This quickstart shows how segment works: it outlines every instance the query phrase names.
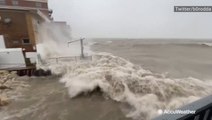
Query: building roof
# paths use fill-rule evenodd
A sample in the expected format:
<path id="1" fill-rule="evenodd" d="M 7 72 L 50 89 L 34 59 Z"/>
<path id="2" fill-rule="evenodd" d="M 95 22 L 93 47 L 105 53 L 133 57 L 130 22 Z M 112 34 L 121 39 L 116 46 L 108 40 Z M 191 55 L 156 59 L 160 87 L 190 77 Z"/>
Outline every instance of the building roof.
<path id="1" fill-rule="evenodd" d="M 0 53 L 10 52 L 21 51 L 22 51 L 22 48 L 10 48 L 4 49 L 0 48 Z"/>

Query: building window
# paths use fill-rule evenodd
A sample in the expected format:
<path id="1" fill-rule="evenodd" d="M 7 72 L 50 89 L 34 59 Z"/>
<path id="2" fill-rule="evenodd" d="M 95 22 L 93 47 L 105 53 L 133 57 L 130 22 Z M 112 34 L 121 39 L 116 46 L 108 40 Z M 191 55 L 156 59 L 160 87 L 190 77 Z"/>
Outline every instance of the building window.
<path id="1" fill-rule="evenodd" d="M 0 5 L 5 5 L 6 4 L 5 0 L 0 0 Z"/>
<path id="2" fill-rule="evenodd" d="M 15 6 L 17 6 L 19 4 L 18 0 L 12 0 L 12 4 Z"/>
<path id="3" fill-rule="evenodd" d="M 22 38 L 22 43 L 25 44 L 30 44 L 30 40 L 28 38 L 24 38 L 23 40 Z"/>
<path id="4" fill-rule="evenodd" d="M 42 3 L 37 2 L 36 4 L 35 2 L 35 6 L 39 8 L 43 7 L 42 6 Z"/>

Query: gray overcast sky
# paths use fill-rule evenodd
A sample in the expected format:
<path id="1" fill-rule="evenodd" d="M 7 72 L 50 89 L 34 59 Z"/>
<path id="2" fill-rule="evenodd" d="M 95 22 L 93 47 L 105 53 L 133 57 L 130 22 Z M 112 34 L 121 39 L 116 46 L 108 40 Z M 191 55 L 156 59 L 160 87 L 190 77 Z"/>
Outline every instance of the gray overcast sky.
<path id="1" fill-rule="evenodd" d="M 49 0 L 49 7 L 54 10 L 53 16 L 55 20 L 63 21 L 67 21 L 69 25 L 71 25 L 73 37 L 86 37 L 95 38 L 97 37 L 102 38 L 106 37 L 107 38 L 197 38 L 212 38 L 212 12 L 206 13 L 173 13 L 174 6 L 178 6 L 182 5 L 186 6 L 190 5 L 205 6 L 212 6 L 212 0 Z"/>

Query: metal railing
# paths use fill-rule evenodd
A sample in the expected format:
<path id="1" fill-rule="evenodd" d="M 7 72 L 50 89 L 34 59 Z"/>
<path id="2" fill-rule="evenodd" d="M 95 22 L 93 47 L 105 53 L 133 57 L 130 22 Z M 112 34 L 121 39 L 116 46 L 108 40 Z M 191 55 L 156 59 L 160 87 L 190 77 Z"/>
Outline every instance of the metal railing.
<path id="1" fill-rule="evenodd" d="M 178 109 L 181 110 L 192 110 L 196 111 L 195 114 L 164 114 L 153 119 L 154 120 L 212 120 L 212 95 L 206 97 L 189 104 L 184 106 Z"/>
<path id="2" fill-rule="evenodd" d="M 49 58 L 49 60 L 53 60 L 54 61 L 57 63 L 62 62 L 73 62 L 88 61 L 92 61 L 92 56 L 84 56 L 83 58 L 80 56 L 62 56 L 60 57 L 53 57 Z"/>

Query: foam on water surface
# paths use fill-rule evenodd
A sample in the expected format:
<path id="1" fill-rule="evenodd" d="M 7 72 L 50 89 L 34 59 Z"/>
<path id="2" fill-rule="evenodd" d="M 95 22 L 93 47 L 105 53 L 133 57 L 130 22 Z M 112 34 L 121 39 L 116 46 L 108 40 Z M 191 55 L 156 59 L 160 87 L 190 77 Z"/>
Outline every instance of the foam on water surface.
<path id="1" fill-rule="evenodd" d="M 131 107 L 127 112 L 126 116 L 138 120 L 147 120 L 157 116 L 160 109 L 174 109 L 208 95 L 212 94 L 212 83 L 208 81 L 204 81 L 190 77 L 188 78 L 175 79 L 166 77 L 166 74 L 159 74 L 146 70 L 141 67 L 134 64 L 120 57 L 115 56 L 109 53 L 100 53 L 92 55 L 92 61 L 85 62 L 61 61 L 57 64 L 49 62 L 46 66 L 41 66 L 42 68 L 49 69 L 55 74 L 63 75 L 59 82 L 64 83 L 68 90 L 70 97 L 73 98 L 83 93 L 88 93 L 100 88 L 105 97 L 109 98 L 115 101 L 129 104 Z M 47 34 L 49 30 L 53 30 L 44 25 L 45 26 L 40 27 L 40 31 L 44 31 L 41 37 L 44 41 L 40 41 L 40 53 L 42 57 L 47 59 L 50 57 L 64 56 L 66 54 L 75 56 L 75 53 L 71 53 L 80 49 L 73 47 L 72 51 L 64 44 L 63 44 L 57 40 L 56 41 L 54 36 L 61 36 L 61 33 L 57 31 L 57 35 L 55 34 Z M 69 39 L 68 35 L 65 39 L 63 35 L 63 43 L 66 43 Z M 111 42 L 105 42 L 108 44 Z"/>
<path id="2" fill-rule="evenodd" d="M 212 43 L 202 43 L 202 45 L 209 46 L 207 47 L 212 47 Z"/>
<path id="3" fill-rule="evenodd" d="M 150 119 L 158 115 L 158 109 L 174 109 L 208 95 L 212 93 L 212 86 L 211 82 L 206 81 L 202 81 L 191 77 L 182 79 L 175 79 L 167 78 L 165 75 L 152 73 L 151 71 L 145 70 L 139 66 L 137 66 L 126 60 L 108 53 L 101 53 L 93 55 L 93 61 L 89 62 L 75 63 L 63 62 L 49 66 L 53 73 L 63 75 L 60 81 L 65 84 L 65 87 L 67 87 L 70 97 L 72 98 L 76 97 L 82 93 L 87 93 L 93 91 L 97 88 L 100 88 L 104 95 L 111 99 L 119 102 L 128 103 L 132 108 L 127 114 L 127 116 L 136 119 Z"/>

